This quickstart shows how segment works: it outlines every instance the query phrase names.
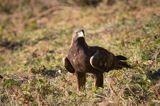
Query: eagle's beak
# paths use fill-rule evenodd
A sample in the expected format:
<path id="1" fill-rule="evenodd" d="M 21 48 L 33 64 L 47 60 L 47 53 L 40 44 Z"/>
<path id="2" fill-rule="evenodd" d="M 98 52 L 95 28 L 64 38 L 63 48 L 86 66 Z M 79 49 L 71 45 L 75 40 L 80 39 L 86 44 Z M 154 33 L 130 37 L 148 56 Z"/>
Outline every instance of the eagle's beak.
<path id="1" fill-rule="evenodd" d="M 78 37 L 79 38 L 80 37 L 84 37 L 85 35 L 83 30 L 82 30 L 78 32 L 77 31 Z"/>

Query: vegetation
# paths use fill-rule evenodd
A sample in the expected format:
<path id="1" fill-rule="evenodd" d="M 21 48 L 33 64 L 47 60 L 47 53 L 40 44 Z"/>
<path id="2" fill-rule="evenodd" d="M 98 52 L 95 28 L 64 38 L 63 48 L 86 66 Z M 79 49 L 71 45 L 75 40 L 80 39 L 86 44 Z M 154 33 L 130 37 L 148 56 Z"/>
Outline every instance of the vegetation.
<path id="1" fill-rule="evenodd" d="M 35 106 L 46 105 L 68 105 L 66 106 L 75 105 L 114 105 L 112 106 L 121 105 L 156 105 L 160 104 L 160 26 L 160 2 L 157 0 L 117 0 L 112 5 L 108 5 L 108 1 L 104 0 L 99 3 L 96 7 L 84 6 L 78 6 L 73 3 L 65 3 L 61 0 L 57 1 L 55 0 L 51 1 L 47 0 L 18 0 L 0 0 L 0 73 L 3 77 L 0 81 L 0 105 L 4 106 L 27 105 Z M 86 90 L 83 92 L 77 92 L 76 85 L 76 78 L 65 70 L 62 64 L 62 58 L 65 56 L 70 45 L 73 31 L 79 28 L 84 28 L 86 32 L 86 39 L 89 45 L 98 45 L 107 49 L 116 54 L 121 54 L 128 57 L 128 62 L 134 67 L 130 69 L 114 70 L 108 73 L 105 73 L 105 77 L 104 88 L 96 89 L 94 88 L 92 75 L 88 74 Z"/>

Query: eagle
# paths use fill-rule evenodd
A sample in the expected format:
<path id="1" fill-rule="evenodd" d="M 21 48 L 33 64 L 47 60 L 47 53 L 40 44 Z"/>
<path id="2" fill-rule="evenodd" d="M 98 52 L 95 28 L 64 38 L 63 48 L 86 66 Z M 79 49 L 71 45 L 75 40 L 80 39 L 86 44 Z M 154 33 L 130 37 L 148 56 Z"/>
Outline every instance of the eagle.
<path id="1" fill-rule="evenodd" d="M 103 87 L 103 74 L 104 72 L 108 72 L 115 69 L 122 69 L 123 67 L 130 68 L 130 65 L 126 62 L 127 58 L 125 56 L 119 55 L 116 56 L 112 53 L 104 48 L 97 46 L 88 46 L 85 40 L 85 33 L 83 29 L 82 29 L 75 32 L 74 33 L 72 37 L 71 47 L 69 48 L 68 53 L 63 59 L 63 64 L 65 68 L 67 71 L 76 75 L 78 88 L 79 91 L 85 89 L 86 77 L 86 73 L 92 73 L 95 77 L 95 84 L 96 88 L 101 87 Z"/>

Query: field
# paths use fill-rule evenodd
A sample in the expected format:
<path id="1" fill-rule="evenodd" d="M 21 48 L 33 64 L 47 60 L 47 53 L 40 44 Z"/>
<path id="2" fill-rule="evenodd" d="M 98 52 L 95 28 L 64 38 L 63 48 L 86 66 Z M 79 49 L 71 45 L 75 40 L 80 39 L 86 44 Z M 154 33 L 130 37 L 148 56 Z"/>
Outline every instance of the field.
<path id="1" fill-rule="evenodd" d="M 0 0 L 0 75 L 4 78 L 0 78 L 0 106 L 78 106 L 135 106 L 139 105 L 146 106 L 156 106 L 160 105 L 160 0 L 120 0 L 110 4 L 105 0 L 95 7 L 96 6 L 79 5 L 72 2 L 65 2 L 65 0 L 55 0 L 51 1 L 47 0 L 18 0 L 12 0 L 12 3 L 8 0 Z M 108 73 L 105 73 L 104 88 L 95 89 L 94 84 L 94 79 L 92 74 L 88 74 L 87 77 L 86 90 L 82 92 L 77 91 L 76 77 L 65 70 L 62 60 L 70 46 L 72 35 L 75 30 L 83 28 L 86 32 L 86 40 L 89 45 L 97 45 L 103 47 L 117 55 L 120 54 L 128 57 L 128 62 L 132 65 L 131 69 L 124 68 L 120 70 L 113 70 Z"/>

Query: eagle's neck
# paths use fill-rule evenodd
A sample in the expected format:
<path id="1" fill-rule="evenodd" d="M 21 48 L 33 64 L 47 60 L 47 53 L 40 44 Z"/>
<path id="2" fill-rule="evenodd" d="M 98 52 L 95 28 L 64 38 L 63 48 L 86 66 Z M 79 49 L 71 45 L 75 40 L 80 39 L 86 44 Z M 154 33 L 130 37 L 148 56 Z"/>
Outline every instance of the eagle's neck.
<path id="1" fill-rule="evenodd" d="M 77 46 L 83 48 L 88 48 L 88 47 L 87 43 L 86 43 L 84 38 L 79 38 L 77 42 Z"/>
<path id="2" fill-rule="evenodd" d="M 82 37 L 80 38 L 78 38 L 77 41 L 73 41 L 72 43 L 72 47 L 73 46 L 77 48 L 80 48 L 85 50 L 89 48 L 88 47 L 87 43 L 86 43 L 84 38 Z"/>

